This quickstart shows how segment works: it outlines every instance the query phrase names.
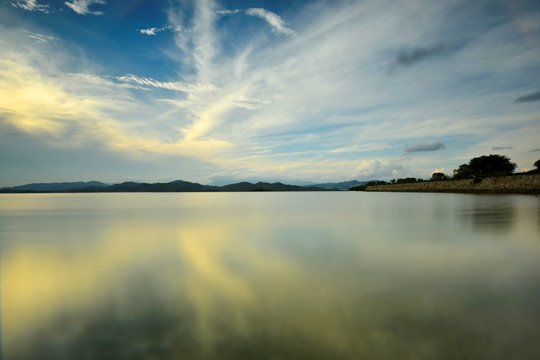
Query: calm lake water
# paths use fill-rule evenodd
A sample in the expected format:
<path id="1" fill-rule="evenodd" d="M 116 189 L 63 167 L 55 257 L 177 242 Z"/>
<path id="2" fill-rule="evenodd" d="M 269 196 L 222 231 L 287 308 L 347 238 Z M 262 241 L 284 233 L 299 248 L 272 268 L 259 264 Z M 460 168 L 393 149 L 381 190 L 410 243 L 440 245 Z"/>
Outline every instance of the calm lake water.
<path id="1" fill-rule="evenodd" d="M 325 192 L 321 193 L 194 193 L 52 194 L 0 195 L 1 304 L 2 344 L 4 359 L 503 359 L 540 359 L 540 196 L 509 195 Z"/>

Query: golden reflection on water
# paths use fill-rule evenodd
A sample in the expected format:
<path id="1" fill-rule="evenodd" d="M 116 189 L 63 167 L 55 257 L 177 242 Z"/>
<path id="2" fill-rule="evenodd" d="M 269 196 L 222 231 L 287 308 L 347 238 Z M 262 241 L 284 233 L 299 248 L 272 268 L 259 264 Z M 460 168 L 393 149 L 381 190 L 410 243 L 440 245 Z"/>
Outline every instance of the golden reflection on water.
<path id="1" fill-rule="evenodd" d="M 47 325 L 63 314 L 83 314 L 99 311 L 95 308 L 112 297 L 116 305 L 128 308 L 130 290 L 121 287 L 135 285 L 127 280 L 131 272 L 151 270 L 153 279 L 166 289 L 170 296 L 184 296 L 195 318 L 194 331 L 206 350 L 224 334 L 247 337 L 254 331 L 252 327 L 263 322 L 278 333 L 295 333 L 330 346 L 341 346 L 347 335 L 335 314 L 336 283 L 324 283 L 323 274 L 306 273 L 300 266 L 272 251 L 263 252 L 241 238 L 241 234 L 225 222 L 166 228 L 161 225 L 151 229 L 136 222 L 127 222 L 103 235 L 102 239 L 77 251 L 64 252 L 61 248 L 28 249 L 24 247 L 11 249 L 9 257 L 2 260 L 2 306 L 4 343 L 8 345 L 26 341 L 25 335 L 33 331 L 47 331 Z M 178 261 L 173 268 L 159 261 L 176 247 Z"/>
<path id="2" fill-rule="evenodd" d="M 65 251 L 60 247 L 48 247 L 30 248 L 23 246 L 11 249 L 7 258 L 2 258 L 2 298 L 3 330 L 4 340 L 8 343 L 24 334 L 29 330 L 39 328 L 63 311 L 83 311 L 90 308 L 97 302 L 102 301 L 107 292 L 114 288 L 119 272 L 134 265 L 152 254 L 158 249 L 155 245 L 156 233 L 146 228 L 133 226 L 137 224 L 126 224 L 127 226 L 105 235 L 100 241 L 76 251 Z"/>
<path id="3" fill-rule="evenodd" d="M 335 307 L 338 302 L 335 296 L 340 293 L 335 291 L 339 283 L 325 282 L 322 274 L 308 273 L 298 264 L 271 251 L 261 251 L 242 239 L 241 234 L 224 224 L 222 227 L 184 229 L 180 231 L 179 242 L 180 255 L 186 263 L 184 274 L 185 288 L 195 312 L 200 339 L 206 345 L 212 344 L 221 335 L 216 332 L 216 319 L 226 319 L 226 333 L 245 337 L 257 330 L 251 327 L 265 324 L 276 333 L 285 332 L 293 332 L 330 346 L 338 346 L 346 336 L 336 315 Z"/>
<path id="4" fill-rule="evenodd" d="M 540 311 L 535 304 L 540 298 L 540 248 L 536 241 L 488 243 L 479 232 L 481 241 L 471 242 L 472 233 L 461 230 L 462 222 L 451 228 L 466 240 L 443 242 L 417 238 L 426 231 L 422 222 L 406 227 L 396 219 L 396 228 L 378 227 L 375 217 L 351 222 L 343 212 L 332 218 L 332 211 L 318 210 L 312 217 L 326 220 L 313 222 L 308 215 L 288 220 L 282 215 L 288 211 L 278 201 L 266 209 L 261 203 L 265 198 L 258 195 L 258 205 L 231 203 L 231 198 L 190 195 L 167 200 L 160 196 L 158 202 L 148 194 L 146 200 L 113 197 L 109 207 L 106 199 L 80 198 L 86 210 L 70 218 L 57 197 L 52 218 L 68 218 L 73 224 L 61 230 L 40 222 L 24 222 L 32 206 L 15 203 L 11 210 L 15 217 L 7 218 L 9 207 L 3 202 L 1 276 L 3 349 L 7 358 L 58 358 L 179 358 L 326 358 L 434 358 L 442 353 L 488 359 L 519 355 L 536 356 L 540 352 L 529 343 L 540 336 Z M 531 237 L 534 232 L 522 234 L 508 228 L 506 233 L 523 240 Z M 41 230 L 43 237 L 37 241 L 5 241 L 33 236 Z M 531 230 L 531 217 L 515 220 Z M 47 199 L 36 205 L 40 212 L 47 212 Z M 93 211 L 105 211 L 107 216 L 93 218 Z M 444 218 L 444 211 L 436 214 L 435 222 Z M 411 231 L 411 240 L 399 235 Z M 212 205 L 209 216 L 202 211 Z M 460 221 L 460 216 L 451 216 L 452 221 Z M 16 225 L 5 226 L 7 219 Z M 446 230 L 435 224 L 443 235 Z"/>

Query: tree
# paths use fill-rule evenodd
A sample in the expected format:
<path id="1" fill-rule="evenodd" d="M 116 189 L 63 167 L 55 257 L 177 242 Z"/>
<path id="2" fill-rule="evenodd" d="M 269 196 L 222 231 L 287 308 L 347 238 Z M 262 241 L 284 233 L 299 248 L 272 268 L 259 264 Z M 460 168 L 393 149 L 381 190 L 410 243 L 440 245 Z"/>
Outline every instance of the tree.
<path id="1" fill-rule="evenodd" d="M 453 179 L 459 180 L 464 179 L 469 179 L 473 177 L 473 175 L 470 168 L 468 164 L 463 164 L 458 167 L 458 169 L 453 170 Z"/>
<path id="2" fill-rule="evenodd" d="M 487 176 L 509 175 L 513 173 L 516 167 L 516 164 L 511 162 L 509 158 L 505 156 L 501 155 L 496 155 L 492 154 L 487 156 L 482 156 L 471 159 L 468 166 L 472 174 L 476 179 L 480 179 Z"/>
<path id="3" fill-rule="evenodd" d="M 439 181 L 448 179 L 448 176 L 445 174 L 441 172 L 436 172 L 432 174 L 431 180 L 434 181 Z"/>
<path id="4" fill-rule="evenodd" d="M 383 185 L 387 183 L 385 181 L 373 180 L 372 181 L 368 181 L 366 184 L 366 186 L 377 185 Z"/>
<path id="5" fill-rule="evenodd" d="M 414 183 L 418 182 L 418 179 L 412 177 L 409 177 L 405 178 L 400 178 L 396 180 L 396 183 L 399 184 L 410 183 Z"/>
<path id="6" fill-rule="evenodd" d="M 540 159 L 538 160 L 534 163 L 534 164 L 537 169 L 540 170 Z"/>

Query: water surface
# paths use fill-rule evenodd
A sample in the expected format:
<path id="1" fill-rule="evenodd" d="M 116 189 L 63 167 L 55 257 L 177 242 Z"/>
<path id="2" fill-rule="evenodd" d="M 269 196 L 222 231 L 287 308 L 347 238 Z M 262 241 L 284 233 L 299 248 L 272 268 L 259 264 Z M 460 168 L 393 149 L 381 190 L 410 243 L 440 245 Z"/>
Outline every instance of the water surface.
<path id="1" fill-rule="evenodd" d="M 535 196 L 503 195 L 326 192 L 322 193 L 271 193 L 21 194 L 0 196 L 2 346 L 5 359 L 444 359 L 540 359 L 540 251 L 540 198 Z"/>

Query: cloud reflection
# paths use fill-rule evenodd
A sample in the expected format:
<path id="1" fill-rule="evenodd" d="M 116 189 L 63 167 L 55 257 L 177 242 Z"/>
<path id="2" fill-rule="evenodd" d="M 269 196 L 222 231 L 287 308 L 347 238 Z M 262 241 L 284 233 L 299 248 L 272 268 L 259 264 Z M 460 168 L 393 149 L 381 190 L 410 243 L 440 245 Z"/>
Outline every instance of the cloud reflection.
<path id="1" fill-rule="evenodd" d="M 157 312 L 159 317 L 178 319 L 183 314 L 189 313 L 189 324 L 181 324 L 210 354 L 224 337 L 248 338 L 257 333 L 261 323 L 276 336 L 294 333 L 302 334 L 330 346 L 345 335 L 333 310 L 336 301 L 334 285 L 323 282 L 320 276 L 315 282 L 307 272 L 275 251 L 258 249 L 239 230 L 222 221 L 213 222 L 211 227 L 201 224 L 165 227 L 159 224 L 150 228 L 144 223 L 130 220 L 108 229 L 99 241 L 68 251 L 63 247 L 62 239 L 48 239 L 57 245 L 44 252 L 42 248 L 23 247 L 12 249 L 2 261 L 3 324 L 7 355 L 24 350 L 28 335 L 45 342 L 55 331 L 73 345 L 94 326 L 119 326 L 121 320 L 146 318 L 145 311 Z M 58 329 L 58 319 L 68 319 L 70 333 L 66 335 L 64 325 Z M 176 245 L 178 256 L 172 256 Z M 159 294 L 165 294 L 164 301 Z M 147 301 L 150 305 L 142 306 Z"/>

